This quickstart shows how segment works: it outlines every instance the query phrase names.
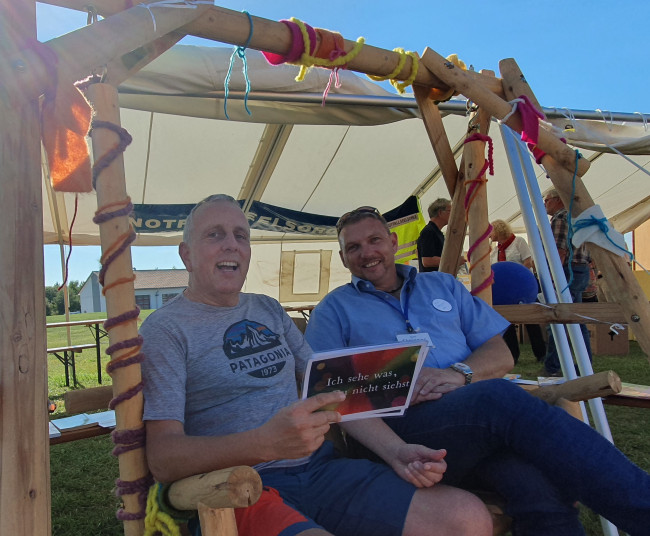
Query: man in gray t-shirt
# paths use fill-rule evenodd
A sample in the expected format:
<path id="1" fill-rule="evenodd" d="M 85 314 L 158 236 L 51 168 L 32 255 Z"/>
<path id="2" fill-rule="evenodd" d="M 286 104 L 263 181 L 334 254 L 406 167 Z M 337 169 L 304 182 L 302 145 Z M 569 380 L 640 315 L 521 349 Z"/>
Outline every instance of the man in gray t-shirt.
<path id="1" fill-rule="evenodd" d="M 240 536 L 419 535 L 435 527 L 438 534 L 486 536 L 492 533 L 490 516 L 483 504 L 468 492 L 438 484 L 445 470 L 445 452 L 407 443 L 395 436 L 382 438 L 379 454 L 387 465 L 335 457 L 331 444 L 323 439 L 331 423 L 340 422 L 340 415 L 323 407 L 344 400 L 344 393 L 326 393 L 298 401 L 297 382 L 312 351 L 278 302 L 266 296 L 241 293 L 251 260 L 249 224 L 235 199 L 217 194 L 197 204 L 188 217 L 179 253 L 190 275 L 188 288 L 179 296 L 148 317 L 141 327 L 146 358 L 143 367 L 148 464 L 156 480 L 167 482 L 200 473 L 238 465 L 256 466 L 265 487 L 259 502 L 249 508 L 235 510 Z M 372 419 L 359 423 L 357 437 L 372 429 Z"/>

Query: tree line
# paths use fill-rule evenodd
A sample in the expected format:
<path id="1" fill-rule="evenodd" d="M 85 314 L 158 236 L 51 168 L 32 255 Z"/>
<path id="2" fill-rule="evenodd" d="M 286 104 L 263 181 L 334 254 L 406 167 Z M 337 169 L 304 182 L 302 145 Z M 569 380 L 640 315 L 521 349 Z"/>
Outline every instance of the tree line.
<path id="1" fill-rule="evenodd" d="M 45 288 L 46 316 L 57 315 L 61 315 L 65 313 L 64 289 L 58 290 L 59 285 L 46 286 Z M 70 312 L 81 312 L 79 292 L 83 284 L 81 281 L 71 281 L 68 283 L 69 305 Z"/>

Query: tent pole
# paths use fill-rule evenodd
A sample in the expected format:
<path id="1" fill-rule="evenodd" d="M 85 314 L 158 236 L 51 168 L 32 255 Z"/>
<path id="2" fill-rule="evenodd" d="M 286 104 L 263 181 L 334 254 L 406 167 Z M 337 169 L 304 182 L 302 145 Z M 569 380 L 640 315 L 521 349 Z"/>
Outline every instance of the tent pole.
<path id="1" fill-rule="evenodd" d="M 22 536 L 51 534 L 49 444 L 47 402 L 47 376 L 43 260 L 43 213 L 41 183 L 39 100 L 28 96 L 21 88 L 25 65 L 20 63 L 3 62 L 0 68 L 0 159 L 2 163 L 2 186 L 0 240 L 0 399 L 0 534 Z M 31 39 L 36 39 L 35 1 L 0 2 L 0 57 L 11 57 Z"/>
<path id="2" fill-rule="evenodd" d="M 634 333 L 642 349 L 650 361 L 650 305 L 640 285 L 624 257 L 619 256 L 590 242 L 589 250 L 608 287 L 608 295 L 621 305 L 627 322 Z M 571 198 L 574 181 L 574 175 L 554 159 L 551 155 L 547 154 L 541 161 L 566 208 L 571 206 Z M 505 98 L 513 98 L 523 94 L 535 97 L 514 59 L 500 61 L 500 68 L 504 83 Z M 572 216 L 578 216 L 587 209 L 594 206 L 594 202 L 581 178 L 576 175 Z"/>
<path id="3" fill-rule="evenodd" d="M 127 215 L 122 215 L 100 224 L 103 269 L 105 270 L 104 288 L 117 284 L 106 291 L 106 302 L 107 318 L 111 319 L 135 310 L 135 301 L 131 252 L 125 237 L 133 230 Z M 98 210 L 113 205 L 112 211 L 123 205 L 127 198 L 123 155 L 119 154 L 97 177 L 96 188 Z M 95 111 L 95 120 L 104 121 L 119 127 L 120 121 L 118 98 L 116 88 L 108 84 L 91 84 L 87 91 L 87 96 Z M 143 398 L 141 391 L 115 406 L 117 431 L 142 429 Z M 139 448 L 125 452 L 118 457 L 121 481 L 138 482 L 146 478 L 148 472 L 143 444 Z M 139 362 L 125 367 L 115 369 L 111 374 L 113 381 L 113 393 L 116 398 L 141 383 L 141 374 Z M 119 136 L 110 129 L 93 127 L 92 132 L 92 148 L 95 162 L 115 146 Z M 138 338 L 136 317 L 108 329 L 110 346 Z M 129 514 L 142 514 L 138 499 L 138 493 L 123 495 L 124 511 Z M 127 536 L 141 535 L 144 530 L 143 519 L 124 521 L 124 531 Z M 132 346 L 115 351 L 111 357 L 112 364 L 133 354 L 135 350 Z M 104 257 L 109 256 L 122 244 L 127 244 L 125 249 L 111 262 L 107 263 Z"/>

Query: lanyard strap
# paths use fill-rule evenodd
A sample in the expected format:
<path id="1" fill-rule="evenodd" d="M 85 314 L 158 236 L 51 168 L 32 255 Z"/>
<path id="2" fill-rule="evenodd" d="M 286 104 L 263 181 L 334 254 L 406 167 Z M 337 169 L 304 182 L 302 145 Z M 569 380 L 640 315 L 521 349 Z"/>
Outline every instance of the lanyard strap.
<path id="1" fill-rule="evenodd" d="M 408 280 L 405 280 L 406 286 L 406 292 L 404 302 L 404 309 L 402 309 L 401 304 L 401 300 L 399 301 L 400 305 L 399 307 L 393 303 L 389 301 L 388 305 L 398 310 L 403 317 L 405 321 L 406 327 L 408 333 L 415 333 L 416 331 L 413 327 L 409 319 L 408 314 L 409 305 L 411 290 Z M 373 293 L 370 294 L 383 302 L 387 302 L 383 298 Z M 375 292 L 381 292 L 380 290 Z"/>

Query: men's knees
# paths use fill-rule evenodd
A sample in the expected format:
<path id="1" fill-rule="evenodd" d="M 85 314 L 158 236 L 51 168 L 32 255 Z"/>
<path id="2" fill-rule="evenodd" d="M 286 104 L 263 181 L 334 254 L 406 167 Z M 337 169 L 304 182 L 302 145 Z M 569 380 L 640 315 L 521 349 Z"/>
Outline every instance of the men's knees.
<path id="1" fill-rule="evenodd" d="M 436 527 L 436 534 L 442 536 L 491 536 L 493 527 L 492 519 L 488 509 L 478 497 L 466 491 L 442 485 L 438 485 L 431 488 L 421 489 L 416 492 L 409 511 L 404 529 L 403 536 L 413 536 L 428 533 L 432 527 Z"/>

